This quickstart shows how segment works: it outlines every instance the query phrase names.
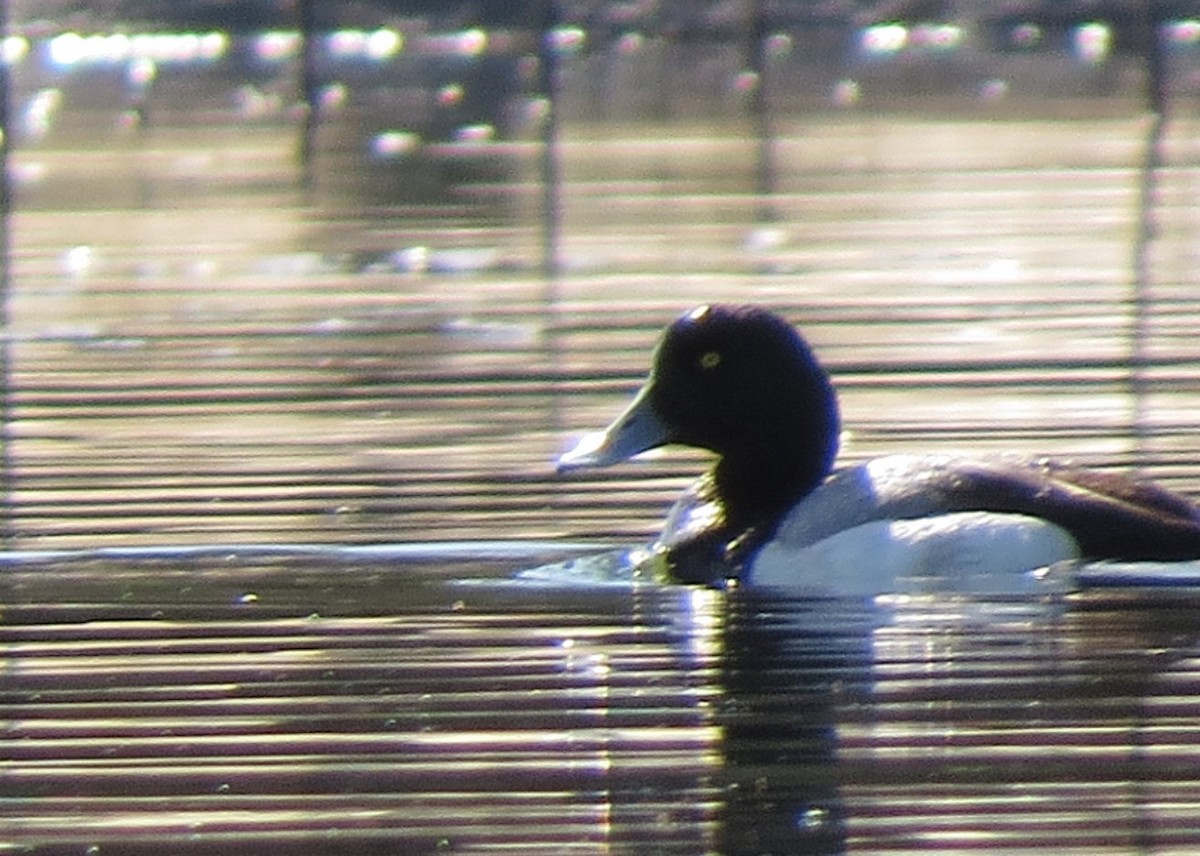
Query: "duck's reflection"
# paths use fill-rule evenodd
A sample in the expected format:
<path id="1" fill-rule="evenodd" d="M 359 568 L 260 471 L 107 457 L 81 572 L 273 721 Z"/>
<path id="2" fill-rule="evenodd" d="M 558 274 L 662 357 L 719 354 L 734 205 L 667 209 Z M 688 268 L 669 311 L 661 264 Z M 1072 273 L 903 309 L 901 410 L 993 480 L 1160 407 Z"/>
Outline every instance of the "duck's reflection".
<path id="1" fill-rule="evenodd" d="M 718 848 L 722 853 L 841 853 L 845 847 L 845 811 L 839 791 L 837 769 L 837 722 L 835 700 L 863 689 L 871 678 L 870 628 L 860 623 L 852 636 L 829 631 L 830 602 L 788 600 L 743 589 L 728 595 L 721 674 L 722 701 L 718 712 L 723 734 L 723 767 L 718 776 L 725 788 L 717 834 Z"/>
<path id="2" fill-rule="evenodd" d="M 1195 694 L 1181 697 L 1181 682 L 1196 691 L 1200 683 L 1187 655 L 1200 637 L 1200 613 L 1194 604 L 1116 595 L 994 600 L 951 596 L 872 601 L 800 600 L 743 590 L 726 594 L 717 718 L 722 729 L 718 849 L 724 853 L 835 853 L 902 841 L 909 847 L 976 846 L 984 840 L 1032 843 L 1029 824 L 1042 823 L 1041 845 L 1060 835 L 1064 847 L 1082 835 L 1097 845 L 1155 836 L 1156 817 L 1171 836 L 1169 807 L 1179 801 L 1178 768 L 1200 754 L 1194 729 L 1171 728 L 1183 708 L 1192 718 L 1200 713 Z"/>

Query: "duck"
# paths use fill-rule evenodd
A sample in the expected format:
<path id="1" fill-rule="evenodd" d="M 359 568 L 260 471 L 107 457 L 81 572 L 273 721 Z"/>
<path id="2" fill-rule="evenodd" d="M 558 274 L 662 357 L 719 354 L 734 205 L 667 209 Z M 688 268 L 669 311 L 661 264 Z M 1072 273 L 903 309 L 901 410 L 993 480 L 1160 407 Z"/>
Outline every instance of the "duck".
<path id="1" fill-rule="evenodd" d="M 1036 591 L 1050 569 L 1079 561 L 1132 563 L 1186 561 L 1200 559 L 1200 508 L 1186 497 L 1148 481 L 1047 459 L 1005 455 L 977 458 L 948 454 L 893 454 L 837 468 L 841 420 L 834 383 L 801 333 L 780 315 L 758 305 L 707 304 L 691 310 L 667 326 L 656 347 L 648 377 L 626 408 L 603 430 L 585 435 L 556 462 L 560 474 L 612 465 L 661 446 L 682 445 L 712 451 L 716 463 L 676 500 L 649 551 L 664 574 L 675 582 L 716 586 L 749 585 L 791 588 L 819 594 L 876 594 L 934 585 L 939 591 Z"/>

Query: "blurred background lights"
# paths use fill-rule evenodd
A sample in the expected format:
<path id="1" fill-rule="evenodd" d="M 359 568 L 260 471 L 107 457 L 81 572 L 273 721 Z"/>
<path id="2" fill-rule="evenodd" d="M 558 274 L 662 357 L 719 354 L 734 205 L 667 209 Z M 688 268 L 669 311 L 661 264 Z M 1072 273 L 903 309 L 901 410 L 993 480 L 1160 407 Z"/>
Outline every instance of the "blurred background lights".
<path id="1" fill-rule="evenodd" d="M 894 23 L 886 23 L 869 26 L 861 30 L 859 42 L 862 52 L 869 56 L 886 57 L 907 51 L 936 52 L 954 51 L 962 46 L 965 36 L 963 28 L 957 24 L 931 22 L 909 25 Z"/>
<path id="2" fill-rule="evenodd" d="M 328 35 L 326 46 L 330 56 L 338 58 L 354 57 L 365 54 L 366 34 L 360 30 L 340 30 Z"/>
<path id="3" fill-rule="evenodd" d="M 630 55 L 636 53 L 643 47 L 645 40 L 644 36 L 639 32 L 631 31 L 623 34 L 619 39 L 616 46 L 619 54 L 626 55 Z"/>
<path id="4" fill-rule="evenodd" d="M 913 29 L 910 40 L 913 46 L 936 51 L 946 51 L 953 50 L 959 47 L 963 40 L 963 29 L 955 24 L 938 24 L 922 24 Z"/>
<path id="5" fill-rule="evenodd" d="M 903 49 L 908 43 L 908 29 L 900 23 L 875 24 L 867 27 L 862 31 L 860 43 L 864 52 L 871 55 L 884 55 L 896 53 Z"/>
<path id="6" fill-rule="evenodd" d="M 29 99 L 21 113 L 20 124 L 22 132 L 26 138 L 39 138 L 45 135 L 50 129 L 62 102 L 62 90 L 55 88 L 46 88 L 37 92 Z"/>
<path id="7" fill-rule="evenodd" d="M 979 96 L 985 102 L 993 102 L 1000 101 L 1009 95 L 1009 83 L 1005 80 L 998 78 L 991 78 L 982 82 L 979 87 Z"/>
<path id="8" fill-rule="evenodd" d="M 521 108 L 521 117 L 526 125 L 536 126 L 543 122 L 549 117 L 551 110 L 551 103 L 549 99 L 544 97 L 532 97 L 525 100 Z"/>
<path id="9" fill-rule="evenodd" d="M 14 65 L 22 61 L 29 54 L 29 41 L 23 36 L 7 36 L 0 43 L 0 57 L 5 64 Z"/>
<path id="10" fill-rule="evenodd" d="M 436 100 L 439 105 L 443 107 L 449 107 L 457 105 L 463 100 L 464 94 L 464 87 L 459 83 L 451 83 L 443 86 L 436 92 Z"/>
<path id="11" fill-rule="evenodd" d="M 372 138 L 370 146 L 371 153 L 376 159 L 387 160 L 404 156 L 414 151 L 420 145 L 420 139 L 418 135 L 408 131 L 392 130 L 379 133 Z"/>
<path id="12" fill-rule="evenodd" d="M 586 43 L 586 31 L 579 27 L 566 26 L 557 28 L 551 31 L 548 36 L 549 44 L 555 51 L 565 54 L 575 53 L 583 49 Z"/>
<path id="13" fill-rule="evenodd" d="M 487 123 L 477 123 L 463 126 L 457 129 L 454 135 L 455 139 L 459 142 L 476 144 L 489 142 L 495 138 L 495 127 Z"/>
<path id="14" fill-rule="evenodd" d="M 764 47 L 767 55 L 773 58 L 779 58 L 787 55 L 792 51 L 793 45 L 793 39 L 788 33 L 774 33 L 767 37 Z"/>
<path id="15" fill-rule="evenodd" d="M 157 74 L 157 65 L 151 58 L 139 57 L 130 62 L 126 75 L 128 83 L 134 87 L 145 87 L 152 83 Z"/>
<path id="16" fill-rule="evenodd" d="M 478 28 L 457 31 L 444 34 L 428 36 L 424 39 L 424 49 L 431 53 L 464 56 L 468 57 L 481 55 L 486 51 L 488 44 L 488 36 L 486 31 Z"/>
<path id="17" fill-rule="evenodd" d="M 264 91 L 250 84 L 245 84 L 234 91 L 232 99 L 238 114 L 244 119 L 259 119 L 281 115 L 283 108 L 283 101 L 278 93 Z"/>
<path id="18" fill-rule="evenodd" d="M 1035 23 L 1026 22 L 1016 25 L 1011 32 L 1011 42 L 1013 46 L 1022 49 L 1030 49 L 1040 44 L 1043 39 L 1043 29 Z"/>
<path id="19" fill-rule="evenodd" d="M 343 106 L 346 102 L 349 94 L 346 85 L 340 82 L 335 82 L 327 85 L 321 88 L 319 96 L 319 103 L 322 109 L 335 109 Z"/>
<path id="20" fill-rule="evenodd" d="M 860 83 L 852 79 L 843 79 L 836 82 L 833 86 L 830 93 L 830 101 L 838 107 L 849 107 L 859 102 L 861 95 Z"/>
<path id="21" fill-rule="evenodd" d="M 488 34 L 482 29 L 471 29 L 458 34 L 457 39 L 458 53 L 474 56 L 485 52 L 488 44 Z"/>
<path id="22" fill-rule="evenodd" d="M 147 60 L 160 63 L 214 62 L 224 57 L 228 50 L 229 38 L 225 33 L 145 33 L 132 35 L 121 33 L 81 35 L 74 32 L 66 32 L 53 37 L 48 44 L 49 59 L 56 66 L 63 69 L 91 65 L 112 65 L 134 60 Z"/>
<path id="23" fill-rule="evenodd" d="M 385 28 L 372 31 L 367 31 L 356 29 L 345 29 L 336 31 L 330 34 L 325 44 L 330 57 L 345 59 L 364 59 L 378 61 L 389 59 L 401 51 L 403 44 L 403 38 L 399 32 Z"/>
<path id="24" fill-rule="evenodd" d="M 366 50 L 368 57 L 378 60 L 387 59 L 399 53 L 403 47 L 403 37 L 398 31 L 386 28 L 381 28 L 370 33 L 367 38 Z"/>
<path id="25" fill-rule="evenodd" d="M 258 59 L 267 62 L 277 62 L 290 59 L 298 55 L 301 43 L 301 37 L 299 33 L 294 31 L 267 31 L 258 36 L 254 44 L 254 51 Z"/>
<path id="26" fill-rule="evenodd" d="M 756 72 L 749 70 L 743 70 L 734 76 L 731 85 L 733 92 L 740 94 L 753 92 L 758 87 L 760 80 L 759 76 Z"/>
<path id="27" fill-rule="evenodd" d="M 1099 22 L 1089 22 L 1079 25 L 1075 30 L 1073 36 L 1073 48 L 1076 56 L 1085 63 L 1096 64 L 1104 61 L 1110 53 L 1112 36 L 1111 28 L 1107 24 Z"/>
<path id="28" fill-rule="evenodd" d="M 1200 19 L 1185 19 L 1167 24 L 1165 28 L 1167 40 L 1175 44 L 1193 45 L 1200 44 Z"/>

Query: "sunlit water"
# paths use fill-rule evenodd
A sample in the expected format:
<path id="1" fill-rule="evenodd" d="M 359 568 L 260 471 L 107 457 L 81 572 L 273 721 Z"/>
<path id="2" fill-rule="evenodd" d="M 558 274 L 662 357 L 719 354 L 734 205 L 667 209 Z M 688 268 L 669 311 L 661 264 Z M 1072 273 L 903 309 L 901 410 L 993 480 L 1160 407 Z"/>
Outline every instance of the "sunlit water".
<path id="1" fill-rule="evenodd" d="M 344 543 L 514 538 L 630 542 L 651 536 L 671 499 L 705 462 L 684 454 L 563 480 L 549 463 L 581 433 L 604 424 L 642 379 L 660 326 L 696 303 L 712 300 L 765 302 L 800 324 L 835 377 L 845 413 L 847 461 L 896 451 L 1002 451 L 1063 456 L 1102 467 L 1134 467 L 1188 493 L 1197 490 L 1196 303 L 1189 188 L 1197 181 L 1188 121 L 1176 120 L 1157 198 L 1153 277 L 1145 302 L 1135 300 L 1130 267 L 1136 235 L 1145 123 L 1137 113 L 1054 120 L 972 116 L 957 119 L 822 113 L 780 121 L 772 222 L 762 223 L 754 183 L 756 146 L 737 122 L 624 126 L 576 125 L 563 129 L 562 277 L 541 278 L 538 149 L 518 144 L 473 153 L 495 175 L 449 176 L 418 200 L 348 201 L 343 150 L 329 141 L 321 183 L 308 195 L 297 186 L 293 129 L 270 123 L 149 128 L 137 135 L 65 135 L 16 149 L 16 166 L 32 172 L 13 222 L 8 463 L 8 533 L 15 548 L 51 549 L 217 542 Z M 383 184 L 451 169 L 433 157 L 412 162 L 359 165 Z"/>
<path id="2" fill-rule="evenodd" d="M 1186 852 L 1200 844 L 1200 701 L 1200 595 L 1186 589 L 996 598 L 935 595 L 865 599 L 791 597 L 781 592 L 712 590 L 631 580 L 610 557 L 593 566 L 588 553 L 511 542 L 434 548 L 238 548 L 19 558 L 5 568 L 3 712 L 5 843 L 32 852 L 225 852 L 252 839 L 259 853 L 488 852 L 514 845 L 536 852 L 895 852 L 986 848 L 997 853 L 1055 847 L 1077 852 Z"/>
<path id="3" fill-rule="evenodd" d="M 122 124 L 89 101 L 86 74 L 66 86 L 64 121 L 15 146 L 5 498 L 0 850 L 60 854 L 259 853 L 984 853 L 1191 854 L 1200 846 L 1200 599 L 1182 586 L 995 597 L 931 594 L 855 599 L 665 585 L 632 572 L 627 555 L 654 534 L 670 501 L 708 462 L 677 452 L 606 473 L 559 478 L 549 463 L 580 433 L 603 425 L 641 380 L 660 325 L 701 300 L 766 302 L 801 324 L 835 375 L 847 418 L 846 461 L 894 451 L 1024 451 L 1142 472 L 1192 495 L 1200 494 L 1194 119 L 1175 112 L 1154 199 L 1153 277 L 1139 298 L 1129 269 L 1141 220 L 1147 116 L 1130 100 L 1063 102 L 1036 117 L 973 103 L 961 112 L 818 108 L 778 117 L 773 195 L 756 192 L 759 147 L 734 103 L 691 118 L 567 123 L 562 132 L 561 278 L 543 279 L 540 150 L 528 140 L 364 161 L 359 136 L 372 111 L 351 105 L 322 128 L 313 188 L 298 181 L 295 129 L 276 92 L 250 89 L 199 115 L 164 103 L 145 128 Z M 568 70 L 567 99 L 579 100 L 599 59 Z M 26 107 L 52 91 L 18 77 Z"/>
<path id="4" fill-rule="evenodd" d="M 790 223 L 785 244 L 743 244 L 748 197 L 676 199 L 677 185 L 579 184 L 568 256 L 578 266 L 548 313 L 542 282 L 527 269 L 450 278 L 442 273 L 349 272 L 296 252 L 312 235 L 289 221 L 269 254 L 221 213 L 222 245 L 190 268 L 188 242 L 160 268 L 128 274 L 150 247 L 100 243 L 128 214 L 24 216 L 15 317 L 11 519 L 17 553 L 5 574 L 1 839 L 8 848 L 44 853 L 231 853 L 400 853 L 962 852 L 1191 853 L 1200 845 L 1200 675 L 1196 650 L 1200 603 L 1189 590 L 1022 597 L 796 598 L 780 592 L 719 592 L 630 580 L 621 561 L 597 568 L 576 557 L 648 540 L 676 492 L 707 464 L 695 455 L 674 454 L 594 476 L 559 479 L 549 463 L 580 432 L 602 426 L 640 380 L 659 324 L 701 299 L 749 299 L 771 303 L 803 322 L 836 373 L 850 428 L 847 457 L 945 447 L 1061 454 L 1105 467 L 1136 466 L 1184 491 L 1196 487 L 1195 305 L 1181 255 L 1168 256 L 1161 311 L 1153 313 L 1156 387 L 1140 411 L 1131 395 L 1125 239 L 1133 233 L 1134 170 L 1105 163 L 1051 174 L 957 163 L 914 179 L 883 168 L 899 147 L 892 131 L 885 146 L 856 154 L 881 173 L 826 173 L 781 199 Z M 579 146 L 582 172 L 605 173 L 631 149 Z M 55 267 L 59 252 L 86 241 L 98 249 L 78 277 Z M 792 145 L 798 161 L 827 163 L 855 130 L 820 152 Z M 997 129 L 975 127 L 957 138 L 966 152 Z M 1136 147 L 1136 127 L 1120 126 L 1121 164 Z M 189 222 L 169 225 L 168 245 L 196 231 Z M 738 223 L 709 227 L 714 211 Z"/>

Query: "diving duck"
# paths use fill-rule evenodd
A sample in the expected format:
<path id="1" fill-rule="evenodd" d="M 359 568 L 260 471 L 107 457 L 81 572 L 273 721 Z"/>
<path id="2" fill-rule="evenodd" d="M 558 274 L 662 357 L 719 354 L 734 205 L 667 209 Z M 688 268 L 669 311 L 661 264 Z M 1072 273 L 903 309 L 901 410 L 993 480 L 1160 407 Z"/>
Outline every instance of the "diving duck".
<path id="1" fill-rule="evenodd" d="M 558 460 L 559 471 L 606 466 L 660 446 L 678 443 L 715 452 L 717 463 L 676 502 L 653 549 L 678 582 L 780 586 L 837 594 L 886 592 L 906 578 L 934 578 L 945 588 L 976 591 L 978 585 L 1016 591 L 1035 584 L 1032 574 L 1068 560 L 1173 561 L 1200 558 L 1200 509 L 1187 499 L 1152 483 L 1041 459 L 1006 457 L 976 459 L 949 455 L 891 455 L 835 470 L 841 426 L 835 388 L 807 342 L 787 321 L 762 307 L 707 305 L 692 310 L 667 327 L 657 347 L 649 377 L 628 407 L 603 431 L 588 435 Z"/>

